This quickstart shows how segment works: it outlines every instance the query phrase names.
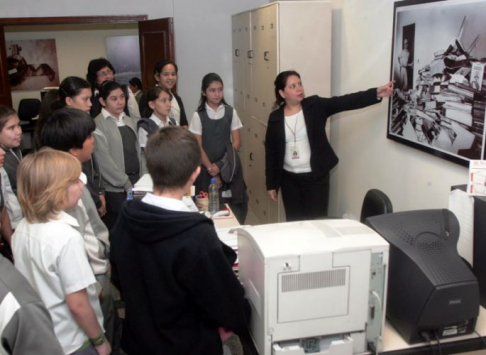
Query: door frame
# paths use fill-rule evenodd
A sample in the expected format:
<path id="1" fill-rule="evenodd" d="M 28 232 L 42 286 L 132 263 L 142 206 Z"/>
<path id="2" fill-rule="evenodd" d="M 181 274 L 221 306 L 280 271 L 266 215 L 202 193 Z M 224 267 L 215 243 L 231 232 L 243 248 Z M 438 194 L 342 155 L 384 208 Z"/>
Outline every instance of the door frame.
<path id="1" fill-rule="evenodd" d="M 5 47 L 5 43 L 4 26 L 47 25 L 58 25 L 95 24 L 126 24 L 137 23 L 148 19 L 148 15 L 124 15 L 122 16 L 81 16 L 49 17 L 36 17 L 14 18 L 0 18 L 0 45 L 3 45 L 0 49 L 0 104 L 5 104 L 12 107 L 11 90 L 8 79 L 7 60 L 7 55 Z"/>
<path id="2" fill-rule="evenodd" d="M 0 26 L 13 26 L 36 25 L 50 25 L 73 24 L 112 24 L 133 23 L 137 23 L 148 19 L 148 15 L 126 15 L 122 16 L 84 16 L 50 17 L 40 17 L 18 18 L 0 18 Z"/>

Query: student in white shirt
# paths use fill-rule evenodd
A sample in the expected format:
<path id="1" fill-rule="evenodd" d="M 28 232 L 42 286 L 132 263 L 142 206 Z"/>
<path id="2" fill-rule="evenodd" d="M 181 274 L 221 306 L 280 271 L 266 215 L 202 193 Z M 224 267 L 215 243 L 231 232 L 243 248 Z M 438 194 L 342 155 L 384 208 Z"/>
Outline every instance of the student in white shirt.
<path id="1" fill-rule="evenodd" d="M 163 127 L 170 125 L 177 125 L 176 121 L 170 117 L 172 96 L 169 90 L 158 86 L 148 90 L 146 97 L 149 109 L 147 113 L 151 114 L 149 118 L 143 118 L 137 122 L 137 127 L 139 143 L 141 148 L 142 162 L 142 171 L 144 175 L 146 172 L 146 168 L 144 150 L 149 137 Z"/>
<path id="2" fill-rule="evenodd" d="M 158 86 L 148 90 L 147 95 L 147 102 L 151 112 L 150 118 L 144 118 L 138 121 L 137 125 L 138 129 L 138 135 L 139 143 L 141 148 L 145 148 L 149 136 L 156 132 L 159 129 L 168 125 L 177 125 L 174 119 L 170 117 L 172 98 L 170 91 Z"/>
<path id="3" fill-rule="evenodd" d="M 178 77 L 178 66 L 172 61 L 168 59 L 163 59 L 156 63 L 154 67 L 154 77 L 157 83 L 156 85 L 168 90 L 171 94 L 172 99 L 170 116 L 177 124 L 187 129 L 188 123 L 183 102 L 181 98 L 174 90 Z M 143 94 L 139 102 L 141 117 L 149 117 L 150 115 L 146 94 Z"/>
<path id="4" fill-rule="evenodd" d="M 95 118 L 96 130 L 94 134 L 95 138 L 95 146 L 94 155 L 99 165 L 105 191 L 106 207 L 106 214 L 102 219 L 110 230 L 116 221 L 121 210 L 122 205 L 126 198 L 126 193 L 139 178 L 140 170 L 140 148 L 136 128 L 136 124 L 132 118 L 126 115 L 124 111 L 126 97 L 120 85 L 113 81 L 106 81 L 100 87 L 100 96 L 99 100 L 103 108 L 100 114 Z"/>
<path id="5" fill-rule="evenodd" d="M 22 154 L 19 148 L 21 142 L 22 130 L 19 118 L 14 109 L 4 105 L 0 105 L 0 146 L 5 152 L 5 161 L 3 166 L 0 171 L 3 182 L 6 189 L 5 202 L 6 209 L 8 213 L 8 217 L 12 229 L 15 229 L 17 225 L 23 217 L 21 209 L 16 194 L 17 188 L 16 178 L 17 168 L 22 158 Z"/>
<path id="6" fill-rule="evenodd" d="M 112 64 L 105 58 L 92 59 L 88 66 L 88 71 L 86 77 L 87 81 L 90 83 L 92 90 L 92 94 L 91 98 L 92 106 L 90 109 L 90 114 L 94 119 L 100 112 L 102 107 L 101 107 L 99 99 L 100 93 L 100 88 L 103 82 L 108 81 L 114 81 L 116 80 L 115 76 L 116 72 Z M 131 117 L 136 121 L 140 118 L 139 112 L 140 112 L 138 104 L 132 91 L 124 84 L 122 88 L 126 96 L 124 108 L 125 113 Z"/>
<path id="7" fill-rule="evenodd" d="M 241 142 L 240 129 L 243 127 L 235 109 L 225 103 L 224 96 L 223 81 L 219 75 L 215 73 L 209 73 L 202 78 L 201 95 L 198 109 L 194 114 L 190 123 L 189 130 L 194 134 L 202 149 L 202 170 L 196 182 L 196 191 L 208 191 L 211 177 L 215 177 L 217 186 L 222 188 L 222 182 L 220 172 L 222 166 L 222 162 L 228 149 L 228 146 L 237 152 L 240 148 Z M 230 196 L 228 203 L 242 225 L 247 215 L 247 202 L 248 200 L 245 187 L 243 187 L 242 192 L 239 196 Z"/>
<path id="8" fill-rule="evenodd" d="M 117 326 L 118 322 L 114 308 L 114 301 L 111 293 L 109 255 L 109 232 L 99 215 L 89 190 L 85 187 L 77 206 L 65 211 L 76 219 L 79 225 L 77 229 L 82 235 L 84 240 L 89 262 L 95 276 L 101 287 L 99 297 L 104 319 L 104 326 L 107 338 L 116 349 L 118 332 Z M 66 107 L 55 111 L 52 115 L 46 118 L 38 133 L 38 142 L 40 147 L 48 147 L 69 153 L 77 158 L 82 164 L 91 159 L 94 146 L 93 133 L 96 127 L 94 122 L 87 112 Z M 83 179 L 86 177 L 83 172 Z"/>
<path id="9" fill-rule="evenodd" d="M 0 238 L 0 253 L 11 261 L 13 261 L 10 245 L 11 245 L 12 230 L 10 225 L 10 221 L 5 206 L 6 187 L 5 180 L 0 173 L 0 224 L 1 224 L 0 228 L 1 233 Z M 0 168 L 2 168 L 4 163 L 5 157 L 5 151 L 0 148 Z"/>
<path id="10" fill-rule="evenodd" d="M 70 154 L 48 148 L 44 148 L 25 157 L 18 168 L 18 197 L 25 216 L 18 226 L 12 238 L 12 247 L 16 267 L 36 290 L 49 311 L 53 320 L 55 334 L 60 342 L 65 354 L 92 354 L 95 349 L 98 354 L 110 354 L 111 347 L 104 337 L 103 318 L 99 303 L 95 277 L 89 264 L 82 235 L 75 229 L 77 221 L 63 211 L 77 205 L 82 194 L 84 183 L 80 180 L 81 166 L 78 160 Z"/>

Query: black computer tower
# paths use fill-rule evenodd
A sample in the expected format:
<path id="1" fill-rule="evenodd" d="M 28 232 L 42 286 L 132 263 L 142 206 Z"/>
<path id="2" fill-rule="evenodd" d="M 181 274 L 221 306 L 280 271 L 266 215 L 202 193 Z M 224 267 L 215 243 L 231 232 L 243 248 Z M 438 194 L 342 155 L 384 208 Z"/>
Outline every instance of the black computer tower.
<path id="1" fill-rule="evenodd" d="M 474 220 L 473 225 L 473 273 L 478 279 L 480 291 L 480 303 L 482 307 L 486 307 L 486 255 L 485 257 L 486 249 L 486 197 L 482 196 L 473 196 L 474 202 L 474 211 L 473 216 Z M 458 185 L 456 186 L 452 186 L 451 190 L 459 189 L 465 192 L 467 191 L 467 185 Z"/>

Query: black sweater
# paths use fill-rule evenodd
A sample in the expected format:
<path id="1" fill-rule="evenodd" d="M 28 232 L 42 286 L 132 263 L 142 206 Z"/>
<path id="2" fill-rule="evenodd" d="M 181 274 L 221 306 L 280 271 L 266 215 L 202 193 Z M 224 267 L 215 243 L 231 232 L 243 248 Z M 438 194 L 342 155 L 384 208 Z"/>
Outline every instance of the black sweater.
<path id="1" fill-rule="evenodd" d="M 140 201 L 134 201 L 126 204 L 120 217 L 111 234 L 111 256 L 113 281 L 119 287 L 127 308 L 122 339 L 122 349 L 129 354 L 222 354 L 222 346 L 217 328 L 224 327 L 232 330 L 237 334 L 246 332 L 246 316 L 247 304 L 244 299 L 244 290 L 231 269 L 236 257 L 235 253 L 218 239 L 212 221 L 199 213 L 171 211 L 149 205 Z"/>

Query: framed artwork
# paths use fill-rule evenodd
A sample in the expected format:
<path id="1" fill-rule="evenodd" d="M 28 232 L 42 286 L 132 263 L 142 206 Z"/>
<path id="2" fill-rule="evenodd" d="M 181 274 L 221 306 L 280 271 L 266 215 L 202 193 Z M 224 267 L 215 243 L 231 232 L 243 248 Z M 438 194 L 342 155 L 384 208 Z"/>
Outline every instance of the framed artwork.
<path id="1" fill-rule="evenodd" d="M 486 28 L 483 21 L 486 16 L 486 0 L 451 0 L 447 1 L 415 0 L 395 2 L 394 13 L 391 76 L 395 83 L 395 92 L 389 105 L 387 138 L 427 152 L 465 166 L 469 166 L 469 161 L 485 159 L 485 133 L 484 129 L 486 102 Z"/>
<path id="2" fill-rule="evenodd" d="M 119 84 L 128 84 L 129 80 L 134 77 L 141 78 L 140 53 L 139 36 L 115 36 L 113 37 L 106 37 L 106 42 L 107 58 L 116 70 L 115 79 Z"/>
<path id="3" fill-rule="evenodd" d="M 14 91 L 39 90 L 45 87 L 59 86 L 59 74 L 57 54 L 55 39 L 41 39 L 39 40 L 18 40 L 6 41 L 7 57 L 7 65 L 11 90 Z"/>

